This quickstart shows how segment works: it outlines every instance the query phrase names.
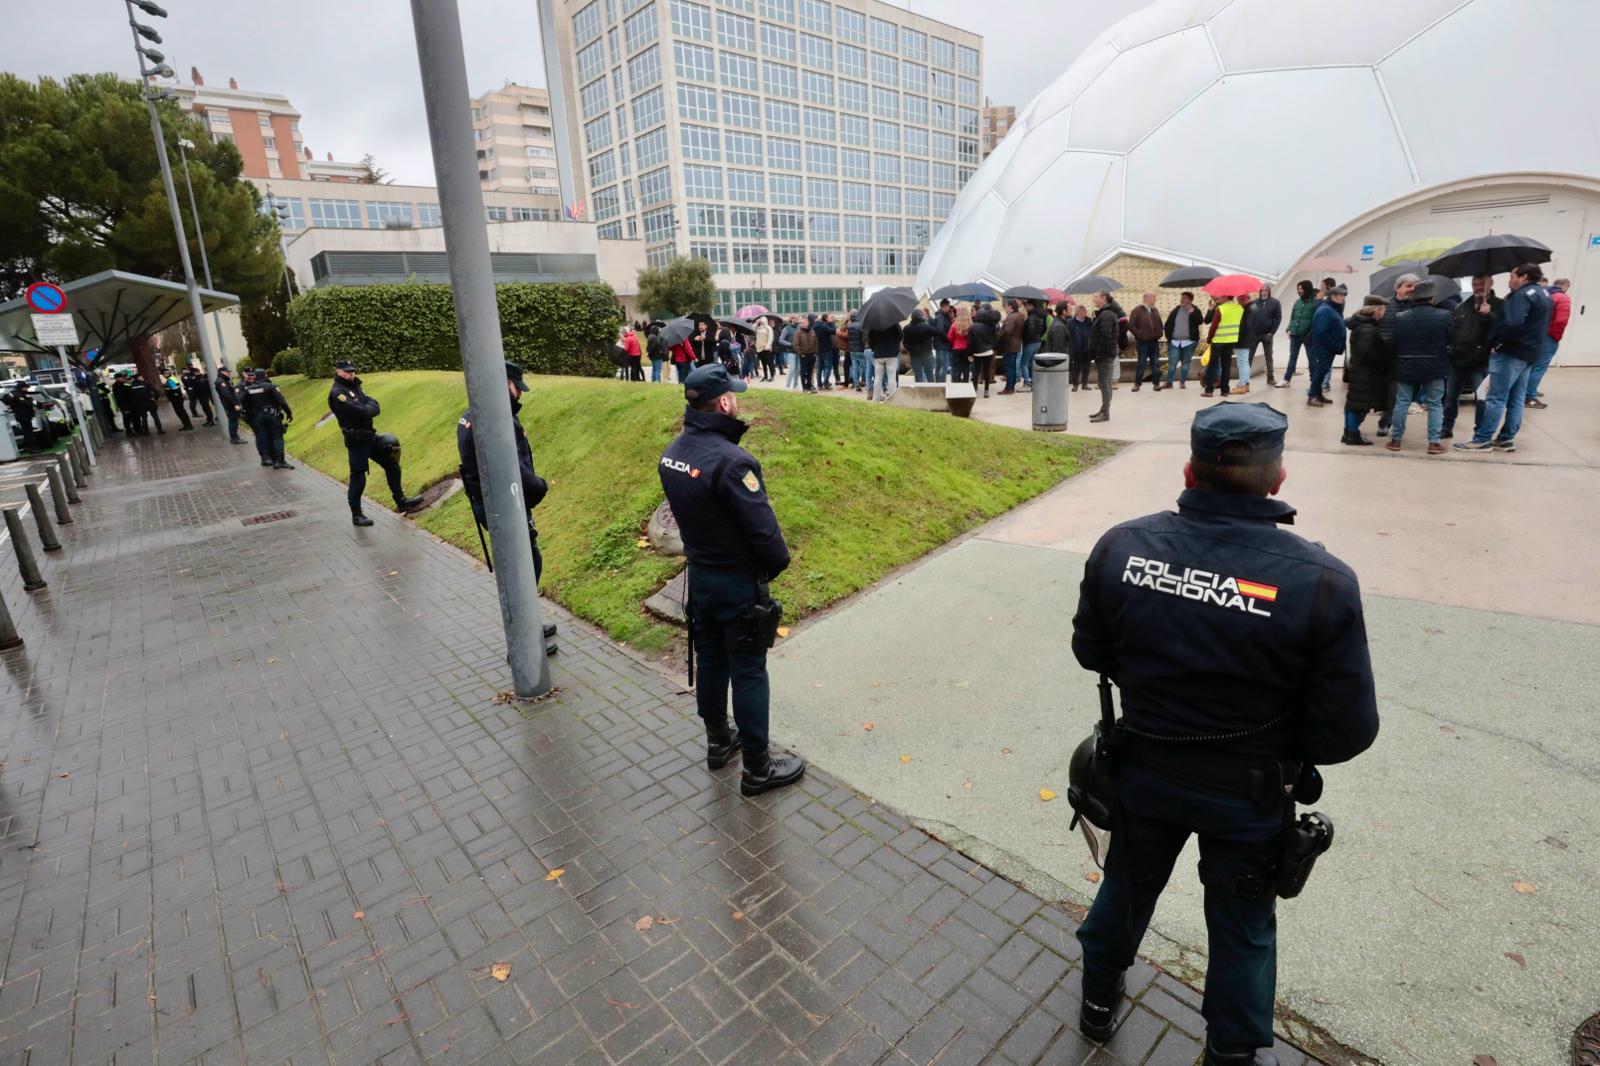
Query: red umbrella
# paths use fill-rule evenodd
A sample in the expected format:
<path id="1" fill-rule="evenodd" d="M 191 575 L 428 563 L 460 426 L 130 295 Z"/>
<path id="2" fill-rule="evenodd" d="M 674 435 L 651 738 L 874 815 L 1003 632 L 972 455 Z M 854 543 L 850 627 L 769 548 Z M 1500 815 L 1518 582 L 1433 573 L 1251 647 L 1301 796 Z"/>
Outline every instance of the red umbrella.
<path id="1" fill-rule="evenodd" d="M 1063 302 L 1071 302 L 1071 297 L 1061 290 L 1056 288 L 1046 288 L 1042 290 L 1048 298 L 1051 303 L 1055 304 Z"/>
<path id="2" fill-rule="evenodd" d="M 1205 284 L 1204 291 L 1211 295 L 1223 298 L 1230 298 L 1246 294 L 1253 294 L 1259 291 L 1263 283 L 1258 277 L 1242 274 L 1230 274 L 1215 278 Z"/>

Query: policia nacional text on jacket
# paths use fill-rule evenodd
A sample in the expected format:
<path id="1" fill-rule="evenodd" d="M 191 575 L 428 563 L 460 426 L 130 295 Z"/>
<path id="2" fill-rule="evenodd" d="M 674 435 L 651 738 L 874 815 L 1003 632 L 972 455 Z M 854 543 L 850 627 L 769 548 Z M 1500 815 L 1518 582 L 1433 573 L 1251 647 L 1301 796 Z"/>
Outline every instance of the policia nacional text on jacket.
<path id="1" fill-rule="evenodd" d="M 1304 767 L 1345 762 L 1370 747 L 1378 731 L 1377 709 L 1358 583 L 1351 569 L 1320 546 L 1285 530 L 1296 511 L 1273 497 L 1283 482 L 1282 451 L 1287 419 L 1267 405 L 1221 403 L 1197 413 L 1191 432 L 1191 457 L 1177 509 L 1117 525 L 1099 540 L 1086 563 L 1072 645 L 1081 666 L 1114 679 L 1122 692 L 1122 724 L 1138 731 L 1113 760 L 1121 832 L 1114 831 L 1104 879 L 1078 936 L 1084 949 L 1083 1030 L 1092 1037 L 1110 1037 L 1123 980 L 1186 838 L 1197 833 L 1209 939 L 1204 1005 L 1208 1064 L 1272 1063 L 1271 1048 L 1275 977 L 1275 890 L 1280 842 L 1293 818 L 1293 803 L 1283 794 Z"/>

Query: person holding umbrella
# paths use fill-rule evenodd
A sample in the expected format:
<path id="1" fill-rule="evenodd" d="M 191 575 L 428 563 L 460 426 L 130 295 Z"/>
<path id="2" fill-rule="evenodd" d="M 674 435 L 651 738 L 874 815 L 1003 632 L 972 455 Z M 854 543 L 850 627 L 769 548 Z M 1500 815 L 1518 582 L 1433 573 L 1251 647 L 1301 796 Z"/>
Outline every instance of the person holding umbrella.
<path id="1" fill-rule="evenodd" d="M 1475 451 L 1493 449 L 1509 453 L 1515 451 L 1515 439 L 1522 423 L 1529 372 L 1539 357 L 1553 311 L 1553 302 L 1538 282 L 1542 280 L 1542 272 L 1537 264 L 1526 263 L 1510 271 L 1510 292 L 1501 306 L 1497 322 L 1498 345 L 1490 357 L 1490 385 L 1481 420 L 1472 439 L 1454 444 L 1456 450 Z"/>

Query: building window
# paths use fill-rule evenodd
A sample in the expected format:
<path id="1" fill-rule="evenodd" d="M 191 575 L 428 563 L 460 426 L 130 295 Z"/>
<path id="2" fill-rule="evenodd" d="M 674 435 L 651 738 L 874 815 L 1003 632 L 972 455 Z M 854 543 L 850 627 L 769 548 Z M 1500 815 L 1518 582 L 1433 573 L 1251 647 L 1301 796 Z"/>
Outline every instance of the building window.
<path id="1" fill-rule="evenodd" d="M 929 58 L 930 66 L 937 70 L 953 71 L 956 62 L 955 51 L 955 45 L 951 42 L 934 36 L 930 41 L 930 47 Z"/>
<path id="2" fill-rule="evenodd" d="M 760 110 L 760 101 L 758 97 L 731 92 L 723 92 L 723 120 L 725 125 L 753 129 L 761 129 Z"/>
<path id="3" fill-rule="evenodd" d="M 935 66 L 930 73 L 930 77 L 933 97 L 947 101 L 955 99 L 955 76 L 947 70 L 942 70 Z"/>
<path id="4" fill-rule="evenodd" d="M 871 158 L 870 153 L 861 150 L 846 148 L 840 150 L 841 173 L 846 177 L 855 177 L 866 178 L 871 176 Z"/>
<path id="5" fill-rule="evenodd" d="M 264 136 L 262 139 L 264 148 L 270 151 L 276 152 L 276 142 L 275 137 L 269 136 Z"/>
<path id="6" fill-rule="evenodd" d="M 545 146 L 533 145 L 528 145 L 525 149 L 525 156 L 535 158 L 549 158 L 553 159 L 555 154 L 553 148 Z M 625 130 L 625 123 L 623 127 Z"/>
<path id="7" fill-rule="evenodd" d="M 875 210 L 881 214 L 901 214 L 901 192 L 900 188 L 880 185 L 874 187 L 875 196 L 874 201 Z"/>
<path id="8" fill-rule="evenodd" d="M 795 22 L 795 0 L 759 0 L 761 18 L 791 23 Z"/>
<path id="9" fill-rule="evenodd" d="M 231 115 L 227 110 L 213 109 L 206 112 L 206 116 L 212 128 L 219 130 L 231 130 Z"/>
<path id="10" fill-rule="evenodd" d="M 898 184 L 901 180 L 901 159 L 898 155 L 876 154 L 874 158 L 874 181 L 892 183 Z"/>
<path id="11" fill-rule="evenodd" d="M 768 58 L 791 61 L 796 58 L 796 35 L 794 30 L 764 23 L 761 27 L 762 53 Z"/>
<path id="12" fill-rule="evenodd" d="M 877 269 L 881 273 L 901 273 L 904 268 L 904 252 L 898 249 L 886 248 L 879 248 L 876 252 Z"/>
<path id="13" fill-rule="evenodd" d="M 624 23 L 624 30 L 626 51 L 630 54 L 658 39 L 657 11 L 653 2 L 649 7 L 629 17 Z"/>
<path id="14" fill-rule="evenodd" d="M 904 180 L 907 185 L 925 186 L 929 185 L 929 163 L 925 160 L 907 158 L 904 163 Z M 924 205 L 927 193 L 923 193 Z M 910 195 L 908 191 L 908 203 Z"/>
<path id="15" fill-rule="evenodd" d="M 362 228 L 360 201 L 354 200 L 313 198 L 309 201 L 312 226 L 331 228 L 356 229 Z"/>
<path id="16" fill-rule="evenodd" d="M 935 162 L 930 165 L 932 185 L 936 189 L 956 189 L 956 169 L 953 164 Z"/>
<path id="17" fill-rule="evenodd" d="M 598 240 L 622 240 L 622 225 L 620 221 L 614 221 L 596 227 L 596 234 Z"/>
<path id="18" fill-rule="evenodd" d="M 844 215 L 844 239 L 846 243 L 871 243 L 872 237 L 872 221 L 870 217 L 863 215 L 848 215 Z"/>
<path id="19" fill-rule="evenodd" d="M 804 203 L 803 190 L 804 180 L 798 175 L 773 174 L 768 177 L 769 198 L 772 203 L 782 205 L 800 205 Z"/>
<path id="20" fill-rule="evenodd" d="M 865 113 L 869 110 L 868 99 L 868 86 L 864 83 L 841 78 L 838 83 L 840 109 Z"/>
<path id="21" fill-rule="evenodd" d="M 805 314 L 811 310 L 811 306 L 809 289 L 777 289 L 774 294 L 775 298 L 771 306 L 776 313 L 783 314 Z"/>
<path id="22" fill-rule="evenodd" d="M 281 168 L 277 156 L 272 156 L 267 159 L 268 173 L 268 177 L 281 178 L 282 176 Z"/>
<path id="23" fill-rule="evenodd" d="M 771 225 L 771 236 L 778 240 L 800 241 L 804 239 L 804 213 L 800 211 L 773 210 L 770 217 Z"/>
<path id="24" fill-rule="evenodd" d="M 833 46 L 831 41 L 811 34 L 801 34 L 799 39 L 801 64 L 806 68 L 821 70 L 831 70 L 833 66 Z"/>
<path id="25" fill-rule="evenodd" d="M 712 243 L 691 243 L 689 247 L 689 258 L 697 258 L 706 260 L 714 273 L 728 273 L 729 269 L 728 247 L 724 244 Z"/>
<path id="26" fill-rule="evenodd" d="M 844 252 L 845 274 L 868 274 L 872 272 L 872 249 L 845 248 Z"/>
<path id="27" fill-rule="evenodd" d="M 763 145 L 761 135 L 729 131 L 724 134 L 727 160 L 730 164 L 758 167 L 762 165 Z"/>
<path id="28" fill-rule="evenodd" d="M 485 210 L 487 222 L 509 222 L 509 208 L 502 206 L 487 206 Z M 616 190 L 604 190 L 601 194 L 597 194 L 596 199 L 598 203 L 602 195 L 608 194 L 614 199 Z"/>
<path id="29" fill-rule="evenodd" d="M 836 274 L 841 272 L 841 256 L 840 249 L 836 247 L 819 247 L 813 246 L 810 250 L 810 271 L 815 274 Z M 819 302 L 813 300 L 813 307 L 843 310 L 842 302 L 837 303 Z M 824 292 L 835 290 L 818 290 Z"/>
<path id="30" fill-rule="evenodd" d="M 721 46 L 750 51 L 755 50 L 755 21 L 749 18 L 720 11 L 717 13 L 718 41 Z"/>
<path id="31" fill-rule="evenodd" d="M 959 150 L 958 157 L 959 161 L 966 164 L 971 164 L 974 168 L 978 161 L 978 144 L 975 139 L 961 138 L 958 143 Z"/>
<path id="32" fill-rule="evenodd" d="M 893 87 L 898 86 L 898 61 L 893 57 L 874 53 L 872 57 L 872 80 L 875 84 Z"/>
<path id="33" fill-rule="evenodd" d="M 934 159 L 954 159 L 956 139 L 953 135 L 936 131 L 931 134 L 931 153 Z"/>
<path id="34" fill-rule="evenodd" d="M 899 34 L 898 27 L 893 23 L 876 18 L 871 18 L 870 23 L 872 44 L 873 48 L 884 52 L 899 53 Z"/>
<path id="35" fill-rule="evenodd" d="M 679 118 L 687 121 L 713 123 L 717 121 L 717 95 L 716 90 L 680 84 L 677 88 Z"/>
<path id="36" fill-rule="evenodd" d="M 643 132 L 665 120 L 663 89 L 656 88 L 634 98 L 632 105 L 634 129 Z"/>
<path id="37" fill-rule="evenodd" d="M 601 78 L 586 86 L 580 91 L 580 103 L 582 115 L 587 118 L 607 110 L 609 104 L 608 87 L 605 79 Z M 488 140 L 492 138 L 492 132 L 480 129 L 479 134 L 484 134 L 478 140 Z"/>
<path id="38" fill-rule="evenodd" d="M 905 225 L 906 243 L 912 248 L 926 248 L 929 242 L 931 229 L 929 223 L 925 220 L 920 219 L 916 220 L 908 220 Z"/>
<path id="39" fill-rule="evenodd" d="M 631 175 L 632 171 L 630 149 L 629 143 L 624 142 L 618 145 L 618 153 L 621 173 L 625 176 Z M 554 179 L 556 176 L 554 170 L 547 168 L 537 168 L 529 167 L 527 176 L 531 180 L 536 178 L 543 179 Z"/>
<path id="40" fill-rule="evenodd" d="M 763 62 L 762 66 L 764 89 L 769 96 L 780 96 L 793 99 L 799 96 L 797 71 L 794 67 L 772 62 Z"/>
<path id="41" fill-rule="evenodd" d="M 811 242 L 827 243 L 837 243 L 840 239 L 840 224 L 838 215 L 831 213 L 818 213 L 814 212 L 808 215 L 807 225 Z"/>
<path id="42" fill-rule="evenodd" d="M 619 42 L 619 33 L 617 29 L 613 27 L 607 31 L 606 35 L 611 63 L 615 64 L 621 61 L 621 52 Z"/>
<path id="43" fill-rule="evenodd" d="M 901 128 L 897 123 L 876 121 L 872 123 L 873 144 L 875 148 L 894 151 L 900 151 L 900 132 Z"/>
<path id="44" fill-rule="evenodd" d="M 766 273 L 768 268 L 768 252 L 765 245 L 737 244 L 732 245 L 733 272 L 747 274 Z"/>
<path id="45" fill-rule="evenodd" d="M 802 245 L 775 245 L 772 250 L 773 269 L 775 273 L 786 274 L 798 274 L 806 272 L 806 248 Z"/>
<path id="46" fill-rule="evenodd" d="M 852 115 L 840 114 L 840 139 L 844 144 L 865 146 L 870 143 L 870 124 L 866 118 Z"/>
<path id="47" fill-rule="evenodd" d="M 762 240 L 767 239 L 766 212 L 763 208 L 733 207 L 729 209 L 730 234 L 735 238 Z"/>
<path id="48" fill-rule="evenodd" d="M 811 173 L 822 174 L 836 174 L 838 167 L 838 149 L 830 145 L 806 144 L 805 149 L 806 170 Z"/>
<path id="49" fill-rule="evenodd" d="M 646 255 L 647 268 L 661 268 L 667 266 L 675 256 L 676 250 L 674 245 L 668 245 L 647 248 Z"/>
<path id="50" fill-rule="evenodd" d="M 978 82 L 974 79 L 962 77 L 958 79 L 958 102 L 965 104 L 976 105 L 978 101 Z"/>
<path id="51" fill-rule="evenodd" d="M 628 61 L 628 77 L 631 91 L 637 94 L 642 90 L 661 81 L 662 76 L 659 46 L 652 45 Z"/>
<path id="52" fill-rule="evenodd" d="M 836 140 L 836 120 L 833 112 L 807 106 L 804 110 L 804 128 L 806 137 L 818 140 L 832 141 Z"/>
<path id="53" fill-rule="evenodd" d="M 303 201 L 298 197 L 276 197 L 276 203 L 286 205 L 288 209 L 288 218 L 280 221 L 280 227 L 287 232 L 297 232 L 306 229 L 305 209 Z M 261 209 L 261 214 L 274 215 L 272 206 L 263 202 Z"/>
<path id="54" fill-rule="evenodd" d="M 639 178 L 639 196 L 641 204 L 648 206 L 671 199 L 670 168 L 664 167 L 643 175 Z"/>
<path id="55" fill-rule="evenodd" d="M 609 146 L 613 140 L 613 127 L 609 113 L 585 123 L 584 130 L 586 151 L 591 153 Z"/>
<path id="56" fill-rule="evenodd" d="M 868 54 L 865 49 L 842 43 L 838 45 L 838 68 L 840 74 L 854 77 L 865 80 L 868 76 Z"/>
<path id="57" fill-rule="evenodd" d="M 674 45 L 674 64 L 676 73 L 679 77 L 708 82 L 715 82 L 715 68 L 713 50 L 708 47 L 677 41 Z"/>
<path id="58" fill-rule="evenodd" d="M 929 133 L 927 129 L 907 124 L 902 131 L 902 149 L 906 155 L 925 157 L 929 154 Z"/>
<path id="59" fill-rule="evenodd" d="M 763 173 L 754 170 L 730 169 L 728 173 L 728 200 L 738 202 L 765 202 L 765 182 Z"/>
<path id="60" fill-rule="evenodd" d="M 957 108 L 959 132 L 964 136 L 977 137 L 979 130 L 979 114 L 976 109 L 966 108 Z M 1009 121 L 1006 127 L 1009 128 Z"/>
<path id="61" fill-rule="evenodd" d="M 841 7 L 836 10 L 838 36 L 846 40 L 861 44 L 866 43 L 867 36 L 866 29 L 866 16 L 860 12 Z"/>
<path id="62" fill-rule="evenodd" d="M 637 162 L 640 169 L 654 166 L 666 161 L 669 153 L 668 131 L 664 127 L 639 137 L 635 143 Z"/>
<path id="63" fill-rule="evenodd" d="M 832 106 L 834 102 L 834 81 L 830 75 L 806 70 L 802 76 L 803 97 L 807 102 Z"/>
<path id="64" fill-rule="evenodd" d="M 367 202 L 366 209 L 369 228 L 377 229 L 408 228 L 413 227 L 413 209 L 411 203 Z"/>
<path id="65" fill-rule="evenodd" d="M 958 68 L 961 73 L 976 78 L 980 71 L 980 56 L 978 50 L 962 45 L 958 50 Z"/>
<path id="66" fill-rule="evenodd" d="M 680 128 L 680 142 L 684 158 L 689 159 L 711 161 L 720 161 L 720 135 L 718 129 L 684 124 Z"/>
<path id="67" fill-rule="evenodd" d="M 807 202 L 808 207 L 827 209 L 836 209 L 839 205 L 839 183 L 830 179 L 806 178 Z"/>
<path id="68" fill-rule="evenodd" d="M 575 43 L 580 47 L 587 44 L 600 36 L 602 28 L 602 13 L 599 0 L 593 0 L 573 17 L 573 31 Z"/>
<path id="69" fill-rule="evenodd" d="M 692 38 L 708 42 L 712 41 L 712 21 L 710 8 L 697 3 L 692 3 L 687 0 L 670 0 L 671 32 L 680 37 Z"/>
<path id="70" fill-rule="evenodd" d="M 726 235 L 725 210 L 721 205 L 690 203 L 687 206 L 689 231 L 690 237 L 721 237 Z M 671 209 L 667 209 L 669 216 Z"/>
<path id="71" fill-rule="evenodd" d="M 843 206 L 846 211 L 866 212 L 871 210 L 871 189 L 869 185 L 851 182 L 843 182 Z M 846 239 L 851 241 L 850 230 L 850 216 L 846 216 Z"/>
<path id="72" fill-rule="evenodd" d="M 684 197 L 708 199 L 722 199 L 723 192 L 721 168 L 684 164 L 683 169 Z"/>
<path id="73" fill-rule="evenodd" d="M 952 193 L 933 193 L 931 200 L 930 216 L 936 221 L 943 221 L 948 218 L 953 208 L 955 197 Z"/>
<path id="74" fill-rule="evenodd" d="M 887 89 L 874 86 L 871 91 L 872 105 L 873 114 L 879 117 L 893 119 L 898 119 L 900 114 L 900 94 L 892 89 Z"/>
<path id="75" fill-rule="evenodd" d="M 801 142 L 777 137 L 770 137 L 767 141 L 768 166 L 776 169 L 797 170 L 801 169 Z"/>
<path id="76" fill-rule="evenodd" d="M 831 33 L 831 5 L 825 0 L 799 0 L 798 11 L 799 22 L 802 27 L 825 34 Z"/>
<path id="77" fill-rule="evenodd" d="M 900 68 L 902 83 L 902 87 L 909 91 L 926 94 L 929 90 L 928 70 L 924 65 L 910 62 L 902 62 Z"/>
<path id="78" fill-rule="evenodd" d="M 896 218 L 878 218 L 876 222 L 876 243 L 880 245 L 899 245 L 903 242 L 901 220 Z"/>
<path id="79" fill-rule="evenodd" d="M 442 226 L 442 216 L 438 204 L 434 203 L 416 203 L 417 223 L 418 227 L 430 228 Z"/>
<path id="80" fill-rule="evenodd" d="M 908 28 L 900 28 L 900 54 L 907 59 L 921 61 L 926 61 L 928 56 L 928 34 Z"/>
<path id="81" fill-rule="evenodd" d="M 590 159 L 588 168 L 590 188 L 609 184 L 615 180 L 616 176 L 614 153 L 607 151 Z"/>
<path id="82" fill-rule="evenodd" d="M 724 51 L 720 55 L 719 59 L 721 70 L 721 84 L 726 87 L 741 89 L 754 90 L 758 89 L 757 76 L 757 64 L 754 58 Z"/>
<path id="83" fill-rule="evenodd" d="M 258 122 L 261 129 L 271 129 L 271 118 L 270 113 L 258 113 Z"/>
<path id="84" fill-rule="evenodd" d="M 580 84 L 585 84 L 600 76 L 604 72 L 606 61 L 603 41 L 597 41 L 580 50 L 577 55 L 577 76 Z"/>
<path id="85" fill-rule="evenodd" d="M 793 104 L 789 104 L 778 101 L 768 100 L 766 104 L 766 123 L 769 131 L 778 133 L 795 134 L 800 133 L 799 107 Z"/>

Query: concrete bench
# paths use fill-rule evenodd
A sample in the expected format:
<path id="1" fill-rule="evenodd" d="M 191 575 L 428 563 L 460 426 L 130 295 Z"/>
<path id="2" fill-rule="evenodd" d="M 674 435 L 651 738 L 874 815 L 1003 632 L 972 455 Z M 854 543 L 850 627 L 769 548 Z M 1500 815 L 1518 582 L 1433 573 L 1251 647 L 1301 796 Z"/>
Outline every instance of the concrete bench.
<path id="1" fill-rule="evenodd" d="M 965 382 L 953 382 L 944 384 L 944 393 L 949 412 L 958 417 L 969 417 L 974 406 L 977 396 L 975 388 L 972 384 Z"/>
<path id="2" fill-rule="evenodd" d="M 913 383 L 901 385 L 891 396 L 889 402 L 894 405 L 908 408 L 940 412 L 948 412 L 945 387 L 942 383 Z"/>

